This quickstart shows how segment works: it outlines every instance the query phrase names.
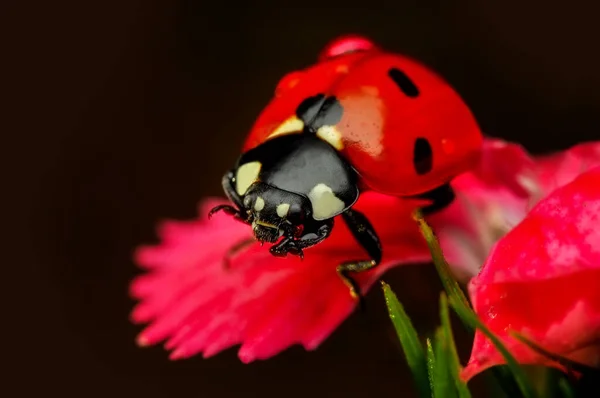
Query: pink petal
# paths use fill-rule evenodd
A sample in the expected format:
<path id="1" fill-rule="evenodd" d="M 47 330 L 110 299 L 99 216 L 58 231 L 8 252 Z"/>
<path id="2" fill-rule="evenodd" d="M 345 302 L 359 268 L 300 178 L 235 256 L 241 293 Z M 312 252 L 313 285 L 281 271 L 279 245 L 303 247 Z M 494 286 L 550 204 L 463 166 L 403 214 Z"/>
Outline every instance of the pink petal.
<path id="1" fill-rule="evenodd" d="M 478 165 L 475 169 L 456 178 L 452 183 L 457 197 L 452 205 L 427 219 L 436 233 L 446 257 L 460 279 L 467 281 L 478 272 L 493 244 L 524 217 L 539 190 L 533 158 L 519 145 L 496 139 L 485 139 L 483 147 L 483 152 Z"/>
<path id="2" fill-rule="evenodd" d="M 545 192 L 549 192 L 570 182 L 580 174 L 590 169 L 600 165 L 600 142 L 587 142 L 576 145 L 565 151 L 554 153 L 549 155 L 541 156 L 536 162 L 540 180 Z"/>
<path id="3" fill-rule="evenodd" d="M 547 360 L 538 355 L 521 343 L 508 336 L 509 329 L 520 332 L 532 339 L 549 351 L 568 356 L 598 343 L 600 336 L 600 233 L 597 228 L 600 215 L 600 167 L 588 171 L 554 192 L 540 202 L 521 223 L 497 243 L 480 274 L 470 282 L 469 291 L 475 310 L 489 328 L 501 338 L 521 363 L 549 364 Z M 502 359 L 491 343 L 477 331 L 470 360 L 462 375 L 467 379 L 492 366 L 503 363 Z M 597 362 L 600 351 L 587 352 L 588 357 L 577 359 L 592 363 Z"/>
<path id="4" fill-rule="evenodd" d="M 457 195 L 456 201 L 445 210 L 429 218 L 429 222 L 437 233 L 443 250 L 458 277 L 465 281 L 476 275 L 496 242 L 521 221 L 539 200 L 556 188 L 570 182 L 581 173 L 600 164 L 600 142 L 591 142 L 577 145 L 564 151 L 537 157 L 529 154 L 519 145 L 501 140 L 488 138 L 484 141 L 483 152 L 478 165 L 475 169 L 456 178 L 452 183 Z"/>
<path id="5" fill-rule="evenodd" d="M 487 187 L 505 189 L 511 191 L 516 195 L 524 198 L 530 196 L 531 190 L 526 180 L 534 177 L 535 162 L 522 146 L 501 140 L 488 138 L 484 141 L 483 150 L 479 166 L 470 173 L 464 175 L 470 175 L 480 181 L 484 182 Z M 463 183 L 459 178 L 454 185 L 462 187 Z"/>
<path id="6" fill-rule="evenodd" d="M 158 245 L 139 248 L 135 259 L 149 271 L 133 280 L 130 288 L 132 296 L 141 300 L 132 313 L 132 320 L 149 324 L 140 334 L 139 341 L 146 345 L 166 340 L 165 348 L 172 350 L 171 359 L 186 358 L 200 353 L 207 357 L 234 345 L 240 345 L 239 357 L 244 362 L 268 358 L 295 344 L 301 344 L 308 349 L 315 349 L 357 306 L 336 271 L 336 266 L 344 261 L 365 258 L 366 254 L 340 219 L 328 240 L 306 251 L 303 262 L 298 257 L 278 258 L 271 256 L 267 248 L 255 243 L 242 249 L 231 261 L 229 271 L 223 267 L 223 258 L 232 245 L 251 236 L 250 228 L 223 214 L 216 215 L 209 221 L 205 215 L 212 206 L 222 203 L 214 200 L 200 205 L 200 219 L 191 222 L 171 221 L 163 223 L 160 232 L 162 240 Z M 380 235 L 384 249 L 384 259 L 381 266 L 359 278 L 364 293 L 387 268 L 408 262 L 429 260 L 428 250 L 410 215 L 416 203 L 373 193 L 363 194 L 356 207 L 367 214 Z"/>

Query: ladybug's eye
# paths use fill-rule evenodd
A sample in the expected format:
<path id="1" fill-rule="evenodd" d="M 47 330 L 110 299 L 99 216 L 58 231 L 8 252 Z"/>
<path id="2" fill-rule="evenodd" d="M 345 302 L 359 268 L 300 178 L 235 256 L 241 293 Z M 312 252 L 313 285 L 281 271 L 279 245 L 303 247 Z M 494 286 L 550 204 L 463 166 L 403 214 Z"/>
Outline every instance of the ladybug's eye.
<path id="1" fill-rule="evenodd" d="M 302 72 L 296 71 L 297 72 L 292 72 L 285 75 L 279 82 L 276 88 L 275 92 L 275 96 L 279 96 L 288 90 L 296 86 L 299 82 L 303 74 Z"/>

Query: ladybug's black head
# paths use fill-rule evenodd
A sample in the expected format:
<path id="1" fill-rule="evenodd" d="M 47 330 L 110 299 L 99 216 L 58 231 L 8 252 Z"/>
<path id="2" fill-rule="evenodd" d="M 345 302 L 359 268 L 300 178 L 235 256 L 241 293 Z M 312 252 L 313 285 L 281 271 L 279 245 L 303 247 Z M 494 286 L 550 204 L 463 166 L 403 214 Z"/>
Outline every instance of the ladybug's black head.
<path id="1" fill-rule="evenodd" d="M 311 209 L 310 202 L 306 197 L 280 189 L 262 182 L 255 182 L 248 190 L 243 199 L 243 206 L 251 221 L 253 232 L 257 240 L 264 242 L 273 243 L 283 236 L 298 236 L 302 231 L 303 224 L 307 218 L 311 216 Z"/>

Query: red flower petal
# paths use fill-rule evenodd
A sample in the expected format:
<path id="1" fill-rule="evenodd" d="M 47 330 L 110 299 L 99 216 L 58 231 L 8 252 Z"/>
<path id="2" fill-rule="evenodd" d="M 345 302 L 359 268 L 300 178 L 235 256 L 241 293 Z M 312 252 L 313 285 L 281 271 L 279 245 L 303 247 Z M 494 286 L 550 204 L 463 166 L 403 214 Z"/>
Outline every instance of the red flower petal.
<path id="1" fill-rule="evenodd" d="M 522 222 L 497 243 L 480 274 L 471 281 L 469 291 L 476 312 L 493 332 L 499 336 L 520 362 L 530 364 L 547 364 L 556 366 L 507 334 L 511 330 L 520 332 L 549 351 L 592 364 L 598 364 L 600 350 L 591 348 L 600 341 L 600 231 L 598 227 L 600 220 L 600 167 L 589 171 L 557 190 L 537 204 Z M 477 331 L 470 360 L 462 376 L 467 379 L 492 366 L 504 363 L 500 355 L 488 340 Z"/>
<path id="2" fill-rule="evenodd" d="M 232 346 L 242 344 L 238 355 L 243 362 L 269 358 L 293 344 L 301 344 L 308 350 L 316 348 L 351 312 L 356 304 L 336 272 L 336 266 L 344 261 L 365 258 L 366 254 L 340 219 L 328 240 L 306 251 L 303 262 L 298 257 L 274 258 L 266 248 L 255 242 L 231 259 L 229 271 L 223 267 L 223 258 L 234 244 L 251 238 L 251 229 L 223 214 L 217 214 L 209 222 L 205 215 L 212 206 L 221 203 L 210 200 L 202 204 L 200 220 L 190 222 L 167 222 L 159 229 L 162 241 L 159 245 L 139 248 L 135 260 L 150 272 L 135 279 L 131 285 L 131 294 L 141 300 L 132 313 L 133 322 L 150 324 L 139 336 L 140 343 L 146 345 L 166 340 L 166 347 L 172 351 L 171 359 L 183 358 L 202 353 L 206 358 Z M 357 277 L 364 293 L 389 268 L 400 263 L 429 261 L 429 253 L 410 215 L 415 203 L 369 192 L 361 196 L 356 208 L 367 214 L 382 240 L 384 255 L 381 266 Z"/>
<path id="3" fill-rule="evenodd" d="M 467 280 L 478 273 L 493 244 L 525 216 L 539 190 L 534 161 L 520 145 L 496 139 L 485 139 L 483 147 L 483 151 L 479 165 L 471 172 L 465 173 L 454 180 L 452 184 L 456 192 L 457 198 L 451 206 L 430 218 L 429 223 L 436 232 L 445 255 L 459 277 Z"/>
<path id="4" fill-rule="evenodd" d="M 571 181 L 583 172 L 600 164 L 600 142 L 592 142 L 580 144 L 566 150 L 539 157 L 530 156 L 520 145 L 496 139 L 485 139 L 480 164 L 473 170 L 458 177 L 452 183 L 457 195 L 455 203 L 447 209 L 430 218 L 429 222 L 436 232 L 447 259 L 461 279 L 466 280 L 477 274 L 494 244 L 523 219 L 531 208 L 541 199 L 556 188 Z"/>
<path id="5" fill-rule="evenodd" d="M 483 153 L 481 157 L 479 166 L 470 173 L 466 173 L 462 178 L 475 178 L 485 186 L 485 190 L 494 189 L 508 190 L 519 197 L 526 198 L 530 196 L 532 188 L 528 179 L 534 179 L 535 162 L 521 145 L 497 139 L 485 139 L 483 147 Z M 459 178 L 454 185 L 461 186 L 466 183 Z"/>
<path id="6" fill-rule="evenodd" d="M 582 173 L 594 167 L 600 165 L 600 142 L 587 142 L 576 145 L 565 151 L 539 157 L 536 161 L 540 181 L 545 192 L 549 192 L 570 182 Z"/>

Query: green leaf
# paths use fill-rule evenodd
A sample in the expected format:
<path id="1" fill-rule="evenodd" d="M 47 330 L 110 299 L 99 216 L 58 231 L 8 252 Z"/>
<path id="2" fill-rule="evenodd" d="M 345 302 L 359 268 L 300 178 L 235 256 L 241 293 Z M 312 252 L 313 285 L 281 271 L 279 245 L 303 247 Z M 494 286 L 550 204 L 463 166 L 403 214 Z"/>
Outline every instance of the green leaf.
<path id="1" fill-rule="evenodd" d="M 520 389 L 511 372 L 506 366 L 495 366 L 488 370 L 487 374 L 484 374 L 484 377 L 487 381 L 490 387 L 494 389 L 492 393 L 494 398 L 521 397 Z"/>
<path id="2" fill-rule="evenodd" d="M 433 378 L 434 379 L 433 394 L 434 398 L 453 398 L 457 397 L 457 392 L 454 387 L 454 383 L 451 377 L 449 362 L 450 362 L 448 346 L 443 329 L 441 327 L 436 330 L 433 345 L 435 355 L 436 365 Z"/>
<path id="3" fill-rule="evenodd" d="M 427 364 L 430 387 L 430 391 L 434 391 L 434 382 L 435 384 L 434 376 L 436 365 L 435 356 L 432 342 L 430 338 L 426 338 L 427 358 Z"/>
<path id="4" fill-rule="evenodd" d="M 397 297 L 388 284 L 381 282 L 390 318 L 395 328 L 398 337 L 404 351 L 407 362 L 410 368 L 420 396 L 430 398 L 431 396 L 431 391 L 429 383 L 428 368 L 427 362 L 424 350 L 417 333 L 413 326 L 411 321 Z"/>
<path id="5" fill-rule="evenodd" d="M 550 367 L 538 365 L 528 366 L 525 370 L 537 391 L 539 396 L 546 398 L 561 398 L 564 396 L 561 392 L 560 382 L 565 377 L 563 371 Z"/>
<path id="6" fill-rule="evenodd" d="M 454 278 L 449 266 L 444 256 L 438 240 L 430 227 L 423 218 L 421 212 L 417 211 L 413 216 L 418 224 L 422 234 L 428 245 L 435 266 L 452 306 L 459 316 L 466 329 L 472 332 L 481 325 L 481 330 L 491 333 L 481 322 L 472 309 L 468 300 L 460 286 Z M 501 353 L 509 355 L 512 360 L 511 362 L 505 357 L 510 368 L 510 372 L 515 382 L 510 385 L 502 385 L 503 388 L 508 388 L 515 384 L 522 393 L 524 397 L 535 397 L 533 388 L 524 374 L 523 370 L 497 338 L 493 342 Z M 504 368 L 494 368 L 492 371 L 501 383 L 505 377 L 499 377 L 507 373 Z M 511 392 L 510 396 L 515 396 Z M 497 344 L 500 344 L 501 348 Z"/>
<path id="7" fill-rule="evenodd" d="M 471 308 L 468 300 L 458 283 L 454 278 L 449 266 L 444 256 L 438 240 L 431 228 L 424 219 L 421 213 L 418 211 L 414 213 L 414 218 L 418 224 L 422 234 L 426 241 L 428 246 L 435 266 L 445 290 L 450 298 L 454 298 L 454 301 L 459 302 L 466 308 Z M 465 325 L 469 329 L 469 325 Z"/>
<path id="8" fill-rule="evenodd" d="M 558 384 L 562 395 L 565 398 L 575 398 L 575 393 L 571 386 L 569 382 L 566 378 L 561 378 Z"/>
<path id="9" fill-rule="evenodd" d="M 508 367 L 513 375 L 521 393 L 526 398 L 532 398 L 536 396 L 535 391 L 533 387 L 519 364 L 509 351 L 503 344 L 499 338 L 486 327 L 472 310 L 465 309 L 461 302 L 457 303 L 453 297 L 450 297 L 449 302 L 452 307 L 463 321 L 464 322 L 481 331 L 494 345 L 504 358 Z"/>
<path id="10" fill-rule="evenodd" d="M 448 347 L 448 365 L 450 374 L 454 382 L 459 398 L 470 398 L 471 395 L 466 383 L 460 378 L 460 373 L 461 367 L 453 335 L 451 326 L 448 302 L 446 294 L 442 292 L 440 296 L 440 316 L 442 325 L 443 337 Z"/>

